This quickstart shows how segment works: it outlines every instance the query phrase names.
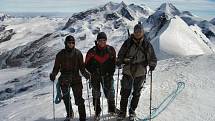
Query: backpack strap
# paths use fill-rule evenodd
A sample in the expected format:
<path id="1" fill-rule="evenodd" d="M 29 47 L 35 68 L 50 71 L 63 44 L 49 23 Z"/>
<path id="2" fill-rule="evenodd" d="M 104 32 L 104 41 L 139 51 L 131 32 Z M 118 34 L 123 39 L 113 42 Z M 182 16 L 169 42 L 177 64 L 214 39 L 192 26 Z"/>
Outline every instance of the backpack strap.
<path id="1" fill-rule="evenodd" d="M 109 54 L 111 59 L 115 58 L 114 57 L 114 52 L 112 50 L 111 46 L 107 45 L 107 51 Z"/>
<path id="2" fill-rule="evenodd" d="M 145 39 L 142 41 L 142 45 L 140 46 L 138 46 L 138 50 L 140 50 L 144 55 L 146 59 L 146 62 L 147 60 L 147 49 L 148 43 L 147 39 Z M 128 54 L 131 47 L 134 43 L 132 39 L 133 38 L 130 38 L 126 41 L 129 41 L 128 44 L 126 52 L 124 56 L 124 58 L 126 54 L 127 55 Z M 137 55 L 138 51 L 135 53 L 135 57 Z M 147 62 L 147 63 L 148 63 L 149 62 Z"/>

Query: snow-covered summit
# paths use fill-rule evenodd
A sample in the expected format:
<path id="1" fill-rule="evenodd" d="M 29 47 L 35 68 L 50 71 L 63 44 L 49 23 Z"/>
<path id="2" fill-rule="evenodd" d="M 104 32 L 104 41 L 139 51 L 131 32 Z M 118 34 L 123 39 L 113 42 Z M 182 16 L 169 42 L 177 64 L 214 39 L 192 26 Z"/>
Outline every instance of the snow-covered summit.
<path id="1" fill-rule="evenodd" d="M 160 22 L 162 22 L 160 21 L 165 22 L 165 20 L 169 20 L 175 16 L 176 15 L 180 15 L 180 11 L 171 3 L 163 3 L 160 7 L 156 9 L 155 13 L 154 13 L 148 17 L 147 21 L 146 21 L 149 25 L 150 23 L 152 27 L 153 26 L 159 25 Z"/>
<path id="2" fill-rule="evenodd" d="M 177 56 L 200 55 L 198 54 L 210 54 L 213 52 L 210 48 L 204 41 L 205 40 L 200 37 L 199 37 L 198 33 L 191 29 L 179 16 L 175 16 L 175 18 L 171 19 L 168 24 L 165 24 L 158 34 L 158 36 L 154 38 L 151 42 L 153 43 L 154 47 L 156 50 L 157 55 L 161 57 L 159 58 L 164 58 L 169 56 L 171 55 L 172 57 Z"/>
<path id="3" fill-rule="evenodd" d="M 12 67 L 16 66 L 33 67 L 42 65 L 50 61 L 55 57 L 55 53 L 64 47 L 62 42 L 67 34 L 71 34 L 75 36 L 77 43 L 77 48 L 83 48 L 84 54 L 92 45 L 93 47 L 98 32 L 102 31 L 106 32 L 108 39 L 108 43 L 116 48 L 117 52 L 120 46 L 128 36 L 127 29 L 131 29 L 139 21 L 147 21 L 151 19 L 155 22 L 153 26 L 148 32 L 148 37 L 152 40 L 154 48 L 157 49 L 159 59 L 165 59 L 170 57 L 191 55 L 204 54 L 209 52 L 208 48 L 213 48 L 208 40 L 204 37 L 200 30 L 197 35 L 184 21 L 183 23 L 179 16 L 176 20 L 179 21 L 174 23 L 175 15 L 170 19 L 160 18 L 160 12 L 167 13 L 165 12 L 179 13 L 177 8 L 176 8 L 171 4 L 163 4 L 151 15 L 152 11 L 145 6 L 140 6 L 133 4 L 127 5 L 123 2 L 119 3 L 108 2 L 107 4 L 82 12 L 74 14 L 68 20 L 50 19 L 46 17 L 24 18 L 20 19 L 14 18 L 3 22 L 6 26 L 0 34 L 4 38 L 6 38 L 4 42 L 0 43 L 0 68 Z M 181 49 L 180 53 L 170 47 L 179 47 L 186 45 L 190 45 L 191 41 L 198 48 L 196 52 L 192 51 L 195 47 L 188 48 L 187 46 Z M 180 36 L 171 36 L 178 32 Z M 4 32 L 10 29 L 9 34 L 3 33 Z M 152 25 L 146 22 L 146 26 L 144 23 L 144 28 L 148 25 Z M 172 55 L 170 56 L 162 56 L 164 51 L 166 55 Z M 169 49 L 163 45 L 170 45 Z M 179 40 L 181 36 L 183 36 L 183 40 Z M 175 33 L 171 34 L 173 30 Z M 56 48 L 54 50 L 49 48 Z M 43 58 L 47 56 L 49 58 Z"/>
<path id="4" fill-rule="evenodd" d="M 166 14 L 166 15 L 173 16 L 181 14 L 180 13 L 180 11 L 171 3 L 165 3 L 161 4 L 161 5 L 156 11 L 162 12 Z"/>
<path id="5" fill-rule="evenodd" d="M 116 3 L 110 2 L 106 4 L 97 8 L 94 8 L 83 12 L 77 13 L 76 13 L 70 17 L 64 28 L 64 29 L 68 29 L 68 28 L 79 20 L 83 20 L 92 22 L 95 21 L 103 21 L 103 23 L 104 23 L 110 20 L 115 21 L 117 25 L 118 24 L 122 23 L 124 21 L 132 22 L 133 21 L 139 21 L 139 18 L 147 18 L 152 12 L 152 10 L 148 7 L 142 7 L 137 5 L 131 4 L 132 5 L 127 5 L 123 2 L 119 3 Z"/>

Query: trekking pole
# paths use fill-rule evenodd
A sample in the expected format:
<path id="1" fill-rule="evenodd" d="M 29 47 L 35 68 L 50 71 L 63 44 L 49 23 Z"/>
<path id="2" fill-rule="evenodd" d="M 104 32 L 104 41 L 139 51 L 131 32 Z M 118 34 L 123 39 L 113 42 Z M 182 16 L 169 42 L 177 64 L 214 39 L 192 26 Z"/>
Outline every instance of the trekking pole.
<path id="1" fill-rule="evenodd" d="M 120 68 L 118 66 L 118 73 L 117 82 L 117 86 L 116 99 L 116 108 L 117 106 L 117 102 L 118 96 L 118 92 L 119 80 L 119 76 Z"/>
<path id="2" fill-rule="evenodd" d="M 87 78 L 86 80 L 86 84 L 87 90 L 88 100 L 89 106 L 90 118 L 91 116 L 91 112 L 90 101 L 89 94 L 89 90 L 87 82 Z M 89 78 L 89 80 L 90 80 L 90 79 Z M 89 83 L 90 83 L 90 82 L 89 81 Z"/>
<path id="3" fill-rule="evenodd" d="M 150 121 L 151 121 L 151 109 L 152 97 L 152 71 L 150 71 L 151 73 L 150 86 Z"/>
<path id="4" fill-rule="evenodd" d="M 104 103 L 103 105 L 104 100 L 103 102 L 104 98 L 103 100 L 104 96 L 104 88 L 103 90 L 102 99 L 102 115 L 103 121 L 104 121 L 104 113 L 103 109 L 104 109 L 103 107 Z M 101 76 L 102 80 L 102 87 L 103 89 L 104 87 L 103 88 L 104 85 L 104 76 Z"/>
<path id="5" fill-rule="evenodd" d="M 67 92 L 69 100 L 69 118 L 72 118 L 73 120 L 74 116 L 74 112 L 73 112 L 71 99 L 70 92 L 71 85 L 69 80 L 67 80 L 69 84 L 68 87 L 68 92 Z"/>
<path id="6" fill-rule="evenodd" d="M 70 90 L 70 81 L 69 83 L 68 89 L 68 93 L 69 97 L 68 95 L 69 101 L 69 119 L 71 115 L 71 108 L 70 110 L 71 103 Z"/>
<path id="7" fill-rule="evenodd" d="M 53 82 L 53 117 L 54 121 L 55 121 L 55 110 L 54 97 L 54 93 L 55 89 L 54 91 L 55 84 L 54 86 L 54 80 Z"/>

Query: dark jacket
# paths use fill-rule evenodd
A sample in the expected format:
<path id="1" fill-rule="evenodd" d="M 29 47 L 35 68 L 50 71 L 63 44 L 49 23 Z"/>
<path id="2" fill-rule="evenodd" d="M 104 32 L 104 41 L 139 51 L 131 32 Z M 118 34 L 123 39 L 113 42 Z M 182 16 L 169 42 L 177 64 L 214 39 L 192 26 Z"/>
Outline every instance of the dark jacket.
<path id="1" fill-rule="evenodd" d="M 125 64 L 123 68 L 123 74 L 130 75 L 136 77 L 144 76 L 145 75 L 147 70 L 146 69 L 147 66 L 151 66 L 155 67 L 157 63 L 157 59 L 155 54 L 154 51 L 153 47 L 148 40 L 145 39 L 145 37 L 138 43 L 137 44 L 134 40 L 134 36 L 132 34 L 131 37 L 126 40 L 123 44 L 119 51 L 118 55 L 118 59 L 120 63 Z M 129 63 L 125 63 L 125 60 L 129 58 L 130 59 Z"/>
<path id="2" fill-rule="evenodd" d="M 84 62 L 83 61 L 83 56 L 79 49 L 73 48 L 75 49 L 62 49 L 56 56 L 54 67 L 52 73 L 55 77 L 57 75 L 60 70 L 61 74 L 60 78 L 61 80 L 68 79 L 75 81 L 71 83 L 81 83 L 81 78 L 79 74 L 79 71 L 81 71 L 82 75 L 86 77 L 88 74 L 85 70 Z"/>
<path id="3" fill-rule="evenodd" d="M 92 76 L 95 75 L 101 76 L 108 75 L 114 76 L 113 75 L 115 71 L 116 54 L 115 49 L 111 46 L 107 45 L 105 48 L 101 49 L 100 49 L 96 46 L 95 46 L 88 51 L 87 53 L 85 62 L 86 68 L 92 75 Z"/>

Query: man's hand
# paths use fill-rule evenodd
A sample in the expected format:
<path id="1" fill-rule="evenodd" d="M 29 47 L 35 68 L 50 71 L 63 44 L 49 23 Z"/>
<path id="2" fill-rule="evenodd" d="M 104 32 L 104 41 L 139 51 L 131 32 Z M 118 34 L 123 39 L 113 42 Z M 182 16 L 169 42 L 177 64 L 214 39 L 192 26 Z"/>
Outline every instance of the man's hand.
<path id="1" fill-rule="evenodd" d="M 89 80 L 91 76 L 88 72 L 85 76 L 86 79 Z"/>
<path id="2" fill-rule="evenodd" d="M 55 80 L 55 76 L 51 73 L 49 76 L 51 81 L 54 81 Z"/>
<path id="3" fill-rule="evenodd" d="M 149 71 L 154 71 L 155 67 L 156 66 L 149 66 Z"/>
<path id="4" fill-rule="evenodd" d="M 121 67 L 122 62 L 118 59 L 116 61 L 116 65 L 117 67 Z"/>
<path id="5" fill-rule="evenodd" d="M 131 62 L 135 59 L 133 57 L 129 57 L 127 59 L 126 57 L 123 61 L 125 65 L 126 64 L 133 63 Z"/>

